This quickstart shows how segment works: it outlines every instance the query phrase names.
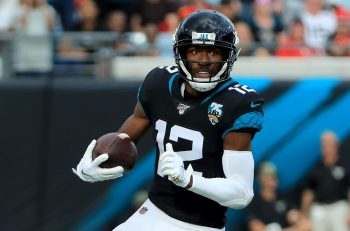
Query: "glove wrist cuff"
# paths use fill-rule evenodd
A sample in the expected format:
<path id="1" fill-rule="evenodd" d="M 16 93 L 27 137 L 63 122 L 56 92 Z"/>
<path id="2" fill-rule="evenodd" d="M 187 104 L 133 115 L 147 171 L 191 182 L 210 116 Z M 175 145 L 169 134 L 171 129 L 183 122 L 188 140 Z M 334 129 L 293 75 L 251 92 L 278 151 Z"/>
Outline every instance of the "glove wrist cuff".
<path id="1" fill-rule="evenodd" d="M 183 180 L 182 180 L 179 182 L 173 182 L 177 185 L 181 187 L 186 188 L 189 184 L 191 180 L 191 177 L 193 173 L 193 169 L 191 165 L 191 163 L 186 170 L 184 176 Z"/>

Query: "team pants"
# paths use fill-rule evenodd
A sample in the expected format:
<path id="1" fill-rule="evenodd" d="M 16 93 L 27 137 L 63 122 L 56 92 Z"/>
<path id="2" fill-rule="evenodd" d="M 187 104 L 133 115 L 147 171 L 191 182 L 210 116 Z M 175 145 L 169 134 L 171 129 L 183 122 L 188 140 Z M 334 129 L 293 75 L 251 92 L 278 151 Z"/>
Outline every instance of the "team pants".
<path id="1" fill-rule="evenodd" d="M 349 205 L 347 201 L 339 201 L 334 203 L 328 204 L 322 204 L 316 203 L 312 205 L 310 212 L 311 219 L 312 225 L 312 231 L 349 231 L 349 228 L 347 224 L 347 218 L 349 210 Z"/>
<path id="2" fill-rule="evenodd" d="M 219 229 L 200 226 L 180 221 L 169 216 L 159 209 L 148 199 L 144 203 L 127 221 L 123 223 L 116 227 L 113 231 L 225 231 L 225 228 Z"/>

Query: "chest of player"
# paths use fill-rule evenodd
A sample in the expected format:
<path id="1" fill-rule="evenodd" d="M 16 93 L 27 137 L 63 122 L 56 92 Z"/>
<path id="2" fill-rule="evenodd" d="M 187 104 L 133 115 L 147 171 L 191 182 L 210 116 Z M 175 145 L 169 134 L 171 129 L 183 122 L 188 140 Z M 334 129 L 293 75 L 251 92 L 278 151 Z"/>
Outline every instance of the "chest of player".
<path id="1" fill-rule="evenodd" d="M 164 100 L 168 97 L 163 97 L 162 100 L 158 100 L 151 106 L 158 109 L 150 110 L 154 112 L 152 115 L 156 130 L 160 123 L 166 124 L 167 130 L 170 134 L 171 130 L 180 132 L 179 137 L 190 135 L 193 139 L 202 135 L 206 142 L 212 146 L 216 146 L 218 141 L 222 142 L 222 136 L 228 125 L 226 121 L 225 109 L 223 104 L 218 101 L 214 101 L 203 103 L 197 101 L 187 102 L 174 99 Z"/>
<path id="2" fill-rule="evenodd" d="M 225 120 L 225 109 L 223 104 L 218 101 L 210 101 L 203 103 L 196 101 L 187 102 L 164 96 L 163 97 L 153 101 L 151 105 L 152 117 L 157 143 L 160 153 L 163 153 L 165 144 L 169 142 L 173 144 L 174 151 L 178 152 L 184 160 L 186 165 L 191 163 L 195 171 L 202 172 L 208 177 L 217 177 L 222 175 L 222 166 L 221 162 L 223 150 L 223 134 L 226 127 L 228 126 Z M 209 173 L 207 169 L 211 169 Z"/>

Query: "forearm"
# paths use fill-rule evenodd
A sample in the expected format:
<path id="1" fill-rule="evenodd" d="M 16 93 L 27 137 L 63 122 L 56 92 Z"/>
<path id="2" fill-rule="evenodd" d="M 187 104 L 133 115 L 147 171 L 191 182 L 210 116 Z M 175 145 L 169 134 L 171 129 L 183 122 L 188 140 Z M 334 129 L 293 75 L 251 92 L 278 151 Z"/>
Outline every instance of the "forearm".
<path id="1" fill-rule="evenodd" d="M 224 206 L 233 208 L 238 209 L 243 208 L 249 204 L 254 195 L 252 190 L 251 190 L 238 179 L 240 178 L 235 179 L 219 178 L 212 178 L 208 179 L 201 176 L 193 175 L 193 186 L 189 190 L 203 196 L 215 201 Z M 215 189 L 215 191 L 212 190 Z"/>
<path id="2" fill-rule="evenodd" d="M 312 190 L 307 189 L 307 190 L 304 191 L 302 196 L 301 211 L 303 215 L 307 215 L 308 214 L 312 203 L 314 198 L 314 195 Z"/>
<path id="3" fill-rule="evenodd" d="M 143 112 L 141 107 L 139 103 L 137 103 L 133 114 L 130 116 L 128 118 L 122 125 L 119 129 L 118 132 L 128 134 L 132 141 L 136 143 L 138 142 L 138 141 L 148 129 L 150 125 L 150 121 L 149 120 Z"/>
<path id="4" fill-rule="evenodd" d="M 192 175 L 192 186 L 188 189 L 191 191 L 215 201 L 224 206 L 239 209 L 248 205 L 252 199 L 254 194 L 253 191 L 254 169 L 254 162 L 252 154 L 250 151 L 231 151 L 225 150 L 223 158 L 223 167 L 226 178 L 207 178 L 197 175 Z"/>

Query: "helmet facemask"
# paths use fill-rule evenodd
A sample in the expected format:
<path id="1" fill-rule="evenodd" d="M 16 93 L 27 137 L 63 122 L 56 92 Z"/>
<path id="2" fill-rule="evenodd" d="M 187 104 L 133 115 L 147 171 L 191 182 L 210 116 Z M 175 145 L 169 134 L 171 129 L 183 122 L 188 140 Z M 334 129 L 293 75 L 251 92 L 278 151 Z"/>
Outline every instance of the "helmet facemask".
<path id="1" fill-rule="evenodd" d="M 175 54 L 177 54 L 175 57 L 176 62 L 180 69 L 182 73 L 182 77 L 187 81 L 188 81 L 192 88 L 198 91 L 203 92 L 209 91 L 216 87 L 216 85 L 220 82 L 226 81 L 229 77 L 232 69 L 233 64 L 236 59 L 237 55 L 235 50 L 231 48 L 224 48 L 220 47 L 218 48 L 223 49 L 224 57 L 223 61 L 211 62 L 204 62 L 207 64 L 212 65 L 216 64 L 220 64 L 220 69 L 213 75 L 208 78 L 197 78 L 192 76 L 191 72 L 190 63 L 202 63 L 199 61 L 195 61 L 189 60 L 185 58 L 185 52 L 191 45 L 189 46 L 179 46 L 176 48 Z"/>
<path id="2" fill-rule="evenodd" d="M 181 22 L 174 35 L 174 39 L 173 50 L 176 64 L 178 65 L 181 76 L 191 85 L 191 87 L 198 91 L 203 92 L 209 91 L 216 87 L 219 82 L 226 81 L 229 77 L 234 63 L 237 59 L 240 49 L 238 48 L 239 40 L 233 25 L 225 16 L 215 11 L 198 11 Z M 195 61 L 187 60 L 185 53 L 189 47 L 196 47 L 199 46 L 203 46 L 208 47 L 213 46 L 222 50 L 224 59 L 219 62 L 208 62 L 208 64 L 220 64 L 220 68 L 219 71 L 208 78 L 195 78 L 191 73 L 190 62 L 199 62 Z"/>

